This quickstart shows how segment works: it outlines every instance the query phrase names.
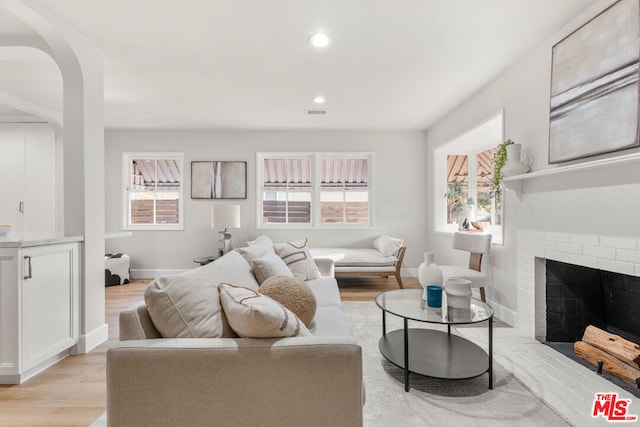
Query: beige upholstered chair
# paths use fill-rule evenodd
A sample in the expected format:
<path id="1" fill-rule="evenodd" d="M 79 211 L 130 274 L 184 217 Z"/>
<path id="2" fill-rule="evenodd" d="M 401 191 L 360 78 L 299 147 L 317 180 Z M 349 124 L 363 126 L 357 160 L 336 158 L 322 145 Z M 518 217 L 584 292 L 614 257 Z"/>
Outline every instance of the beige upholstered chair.
<path id="1" fill-rule="evenodd" d="M 469 264 L 468 267 L 454 266 L 440 266 L 443 276 L 443 284 L 449 278 L 463 278 L 471 281 L 471 286 L 479 288 L 482 302 L 486 301 L 484 288 L 487 284 L 487 277 L 485 273 L 481 272 L 482 259 L 484 254 L 489 254 L 491 247 L 491 234 L 463 232 L 455 232 L 453 240 L 453 248 L 456 249 L 470 252 Z"/>

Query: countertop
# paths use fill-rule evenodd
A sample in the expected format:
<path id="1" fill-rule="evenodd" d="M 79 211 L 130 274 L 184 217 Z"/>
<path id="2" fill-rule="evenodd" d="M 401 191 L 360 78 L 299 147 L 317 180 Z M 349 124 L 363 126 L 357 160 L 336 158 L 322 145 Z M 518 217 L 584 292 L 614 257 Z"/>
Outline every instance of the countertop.
<path id="1" fill-rule="evenodd" d="M 20 248 L 38 246 L 62 243 L 83 241 L 83 236 L 64 236 L 59 234 L 49 233 L 20 233 L 10 232 L 5 236 L 0 236 L 0 248 Z"/>

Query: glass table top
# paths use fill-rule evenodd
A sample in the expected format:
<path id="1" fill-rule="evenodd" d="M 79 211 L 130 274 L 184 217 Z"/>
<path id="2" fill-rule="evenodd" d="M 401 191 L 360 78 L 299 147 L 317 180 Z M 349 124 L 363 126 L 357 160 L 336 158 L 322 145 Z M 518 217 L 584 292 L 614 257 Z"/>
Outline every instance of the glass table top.
<path id="1" fill-rule="evenodd" d="M 464 309 L 452 308 L 446 306 L 446 296 L 443 291 L 442 307 L 437 309 L 426 306 L 426 301 L 422 299 L 423 289 L 398 289 L 378 294 L 375 300 L 377 305 L 384 311 L 407 319 L 424 322 L 442 324 L 466 324 L 482 322 L 492 317 L 494 313 L 493 309 L 487 304 L 475 299 L 471 299 L 470 309 Z"/>

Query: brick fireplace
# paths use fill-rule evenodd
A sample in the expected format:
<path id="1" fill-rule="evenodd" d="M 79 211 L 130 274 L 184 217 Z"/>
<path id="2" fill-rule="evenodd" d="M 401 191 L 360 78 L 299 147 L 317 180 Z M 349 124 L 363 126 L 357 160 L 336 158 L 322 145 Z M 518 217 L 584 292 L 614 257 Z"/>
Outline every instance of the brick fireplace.
<path id="1" fill-rule="evenodd" d="M 640 244 L 639 239 L 580 234 L 574 234 L 522 230 L 518 232 L 517 279 L 517 320 L 516 327 L 528 336 L 543 342 L 546 340 L 546 271 L 545 260 L 551 260 L 634 276 L 640 276 Z"/>

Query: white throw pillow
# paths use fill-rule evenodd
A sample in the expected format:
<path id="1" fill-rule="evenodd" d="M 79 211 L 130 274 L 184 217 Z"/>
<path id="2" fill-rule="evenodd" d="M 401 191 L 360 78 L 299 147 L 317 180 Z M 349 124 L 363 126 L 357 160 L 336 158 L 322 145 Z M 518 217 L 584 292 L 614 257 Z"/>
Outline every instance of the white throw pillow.
<path id="1" fill-rule="evenodd" d="M 254 258 L 251 262 L 251 267 L 255 277 L 260 285 L 267 279 L 273 276 L 282 276 L 293 277 L 293 274 L 281 258 L 274 253 L 258 258 Z"/>
<path id="2" fill-rule="evenodd" d="M 301 280 L 308 280 L 315 279 L 320 277 L 320 273 L 311 255 L 308 245 L 307 239 L 290 242 L 273 244 L 276 253 L 286 264 L 293 274 L 294 277 Z"/>
<path id="3" fill-rule="evenodd" d="M 262 236 L 258 236 L 255 240 L 247 242 L 248 246 L 263 245 L 270 246 L 268 247 L 273 247 L 273 243 L 269 237 L 264 235 L 260 235 Z"/>
<path id="4" fill-rule="evenodd" d="M 273 338 L 299 336 L 312 336 L 302 321 L 291 311 L 276 301 L 249 288 L 222 283 L 219 285 L 220 301 L 230 325 L 239 336 L 250 338 Z"/>
<path id="5" fill-rule="evenodd" d="M 398 250 L 402 247 L 404 242 L 403 239 L 397 239 L 382 235 L 375 239 L 373 243 L 373 248 L 379 251 L 385 256 L 397 256 Z"/>
<path id="6" fill-rule="evenodd" d="M 145 290 L 144 297 L 147 308 L 154 325 L 164 338 L 203 338 L 232 337 L 236 335 L 227 322 L 221 307 L 218 289 L 218 283 L 231 281 L 258 289 L 258 285 L 248 263 L 237 253 L 232 251 L 210 264 L 190 270 L 184 273 L 168 276 L 159 277 L 149 284 Z"/>
<path id="7" fill-rule="evenodd" d="M 263 257 L 270 254 L 275 254 L 273 247 L 273 243 L 269 237 L 265 236 L 260 236 L 252 241 L 247 241 L 248 247 L 237 248 L 236 251 L 242 255 L 249 264 L 251 263 L 253 259 Z"/>

